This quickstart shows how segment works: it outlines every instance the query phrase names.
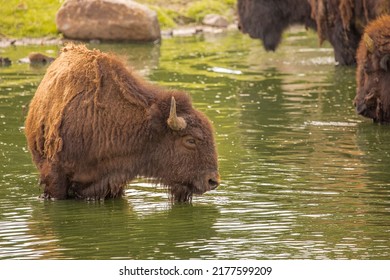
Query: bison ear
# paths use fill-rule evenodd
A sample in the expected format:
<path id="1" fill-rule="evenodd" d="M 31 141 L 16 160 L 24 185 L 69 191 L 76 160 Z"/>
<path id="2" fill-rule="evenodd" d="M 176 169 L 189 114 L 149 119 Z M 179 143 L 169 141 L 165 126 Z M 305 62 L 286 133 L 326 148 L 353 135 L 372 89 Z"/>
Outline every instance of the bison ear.
<path id="1" fill-rule="evenodd" d="M 171 101 L 170 112 L 169 117 L 167 121 L 168 126 L 173 130 L 176 131 L 178 131 L 186 128 L 187 125 L 185 120 L 181 117 L 177 117 L 176 108 L 176 102 L 173 96 L 172 95 Z"/>
<path id="2" fill-rule="evenodd" d="M 363 39 L 367 49 L 370 53 L 373 53 L 375 49 L 374 42 L 370 36 L 366 33 L 365 33 L 363 37 Z"/>
<path id="3" fill-rule="evenodd" d="M 390 56 L 390 54 L 386 54 L 381 58 L 380 63 L 380 68 L 386 72 L 390 71 L 389 70 Z"/>

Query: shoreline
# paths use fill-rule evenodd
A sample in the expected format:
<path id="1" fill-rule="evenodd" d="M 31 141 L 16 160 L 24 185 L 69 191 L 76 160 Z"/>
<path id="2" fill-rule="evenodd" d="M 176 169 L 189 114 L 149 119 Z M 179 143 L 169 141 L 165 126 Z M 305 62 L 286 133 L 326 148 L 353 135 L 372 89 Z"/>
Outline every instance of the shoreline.
<path id="1" fill-rule="evenodd" d="M 35 38 L 31 38 L 27 37 L 23 38 L 0 38 L 0 48 L 5 48 L 13 46 L 43 45 L 59 45 L 63 44 L 68 41 L 76 41 L 90 43 L 103 43 L 122 42 L 126 43 L 126 41 L 108 41 L 97 39 L 88 40 L 74 39 L 63 38 L 60 34 L 58 37 L 54 36 L 46 36 Z M 178 37 L 188 37 L 197 35 L 202 34 L 222 34 L 226 32 L 234 30 L 238 30 L 237 24 L 231 24 L 227 27 L 216 27 L 204 25 L 188 26 L 182 26 L 178 28 L 169 29 L 165 29 L 161 31 L 161 40 L 169 38 Z M 134 43 L 144 43 L 144 42 L 134 41 L 127 41 Z M 152 42 L 145 42 L 146 43 L 154 43 Z"/>

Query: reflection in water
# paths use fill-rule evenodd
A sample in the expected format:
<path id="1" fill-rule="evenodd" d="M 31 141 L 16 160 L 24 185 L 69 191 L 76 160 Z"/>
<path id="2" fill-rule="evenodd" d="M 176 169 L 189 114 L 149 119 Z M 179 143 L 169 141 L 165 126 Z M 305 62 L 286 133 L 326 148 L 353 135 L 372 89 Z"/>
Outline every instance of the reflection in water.
<path id="1" fill-rule="evenodd" d="M 32 221 L 29 227 L 31 233 L 43 240 L 48 240 L 41 246 L 41 250 L 46 252 L 41 258 L 108 259 L 112 258 L 123 259 L 187 259 L 197 257 L 197 254 L 179 244 L 202 238 L 209 238 L 215 234 L 212 226 L 218 216 L 218 211 L 213 206 L 198 206 L 182 205 L 174 206 L 166 210 L 148 214 L 138 213 L 132 210 L 132 206 L 124 199 L 119 199 L 96 203 L 86 203 L 79 201 L 44 202 L 35 208 L 32 214 Z M 179 228 L 186 232 L 186 235 L 180 234 Z M 172 248 L 175 248 L 175 254 L 171 253 Z M 210 215 L 215 218 L 210 220 Z"/>
<path id="2" fill-rule="evenodd" d="M 1 157 L 0 206 L 0 258 L 53 259 L 243 259 L 388 259 L 390 255 L 390 242 L 388 238 L 390 230 L 390 179 L 386 168 L 390 165 L 390 131 L 387 126 L 374 125 L 356 116 L 352 104 L 355 93 L 355 68 L 334 67 L 332 48 L 317 48 L 317 38 L 295 33 L 291 33 L 277 53 L 265 53 L 256 41 L 234 32 L 226 35 L 166 39 L 159 45 L 93 45 L 97 48 L 118 53 L 151 81 L 170 87 L 184 90 L 190 93 L 196 107 L 206 113 L 214 123 L 222 178 L 222 185 L 216 190 L 194 198 L 193 205 L 172 205 L 168 202 L 166 190 L 151 185 L 141 179 L 129 183 L 125 198 L 97 203 L 87 203 L 83 201 L 42 201 L 36 198 L 42 192 L 37 185 L 37 174 L 26 148 L 23 132 L 23 107 L 28 103 L 46 69 L 32 69 L 25 65 L 17 65 L 0 70 L 0 153 Z M 18 53 L 12 49 L 4 49 L 6 55 L 14 59 Z M 25 47 L 18 51 L 23 55 L 32 50 Z"/>

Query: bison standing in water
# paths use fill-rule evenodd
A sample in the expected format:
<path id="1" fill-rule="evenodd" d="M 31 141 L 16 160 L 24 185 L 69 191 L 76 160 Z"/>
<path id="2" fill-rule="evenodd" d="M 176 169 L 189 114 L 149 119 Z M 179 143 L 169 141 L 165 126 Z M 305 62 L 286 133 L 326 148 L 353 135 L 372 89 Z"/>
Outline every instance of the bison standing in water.
<path id="1" fill-rule="evenodd" d="M 357 70 L 356 74 L 357 88 L 354 103 L 357 113 L 365 117 L 373 119 L 374 122 L 383 123 L 390 123 L 390 16 L 384 16 L 372 22 L 366 27 L 365 32 L 359 46 L 357 53 Z"/>
<path id="2" fill-rule="evenodd" d="M 247 33 L 253 38 L 260 38 L 263 42 L 264 46 L 266 50 L 275 50 L 281 41 L 282 34 L 286 28 L 294 24 L 302 24 L 317 31 L 321 43 L 325 40 L 329 41 L 334 49 L 335 60 L 341 65 L 352 65 L 356 63 L 355 55 L 363 31 L 368 22 L 382 15 L 390 12 L 390 1 L 386 0 L 277 0 L 273 1 L 263 0 L 238 0 L 239 26 L 243 33 Z"/>
<path id="3" fill-rule="evenodd" d="M 146 82 L 127 69 L 115 56 L 71 44 L 63 48 L 59 57 L 50 65 L 31 102 L 25 126 L 28 147 L 32 154 L 33 161 L 39 170 L 41 182 L 44 186 L 44 197 L 57 199 L 78 198 L 95 200 L 121 196 L 126 183 L 138 176 L 153 178 L 169 189 L 173 200 L 181 202 L 190 201 L 193 194 L 200 194 L 216 188 L 219 183 L 217 156 L 211 124 L 205 115 L 193 108 L 187 93 L 163 89 Z"/>

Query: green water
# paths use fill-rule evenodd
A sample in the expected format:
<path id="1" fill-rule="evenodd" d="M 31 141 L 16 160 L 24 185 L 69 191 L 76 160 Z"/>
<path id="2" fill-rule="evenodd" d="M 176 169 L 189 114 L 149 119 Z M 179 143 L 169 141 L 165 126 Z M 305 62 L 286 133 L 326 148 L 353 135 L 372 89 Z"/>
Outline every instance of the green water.
<path id="1" fill-rule="evenodd" d="M 196 108 L 203 111 L 214 122 L 222 183 L 219 189 L 194 198 L 192 205 L 170 205 L 166 191 L 141 180 L 128 183 L 125 198 L 94 203 L 82 201 L 45 201 L 39 199 L 38 173 L 31 161 L 23 133 L 24 111 L 45 72 L 45 68 L 34 68 L 16 61 L 32 51 L 46 52 L 54 56 L 61 47 L 53 46 L 20 47 L 0 49 L 0 55 L 10 57 L 14 62 L 12 66 L 0 70 L 0 259 L 389 259 L 390 253 L 390 127 L 373 124 L 368 120 L 356 116 L 352 103 L 355 92 L 355 68 L 335 67 L 331 48 L 318 46 L 317 38 L 301 33 L 291 33 L 277 53 L 265 53 L 258 42 L 236 32 L 226 34 L 164 39 L 160 45 L 125 44 L 89 46 L 118 53 L 148 80 L 164 86 L 189 91 Z"/>

